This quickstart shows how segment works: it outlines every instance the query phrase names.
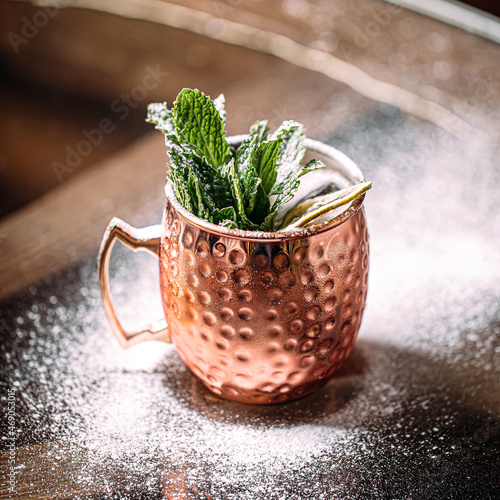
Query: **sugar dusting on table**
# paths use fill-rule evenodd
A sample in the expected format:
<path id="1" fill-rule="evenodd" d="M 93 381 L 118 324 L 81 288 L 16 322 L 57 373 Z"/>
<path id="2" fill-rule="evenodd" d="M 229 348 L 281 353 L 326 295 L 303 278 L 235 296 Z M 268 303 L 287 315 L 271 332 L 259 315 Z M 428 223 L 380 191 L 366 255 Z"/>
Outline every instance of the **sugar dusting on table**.
<path id="1" fill-rule="evenodd" d="M 53 277 L 48 283 L 33 287 L 8 307 L 22 311 L 29 300 L 30 310 L 18 314 L 12 324 L 4 318 L 1 325 L 9 329 L 9 349 L 2 352 L 26 419 L 19 423 L 21 445 L 54 440 L 54 467 L 84 456 L 73 479 L 78 485 L 119 493 L 121 498 L 135 498 L 138 490 L 148 498 L 192 498 L 254 499 L 375 498 L 391 486 L 410 493 L 421 483 L 438 489 L 440 484 L 420 475 L 432 469 L 447 475 L 464 447 L 463 436 L 485 429 L 493 436 L 500 409 L 491 406 L 491 392 L 495 391 L 500 354 L 499 327 L 500 266 L 499 237 L 491 228 L 500 227 L 500 213 L 490 210 L 497 201 L 488 187 L 499 182 L 493 168 L 472 171 L 468 166 L 474 152 L 457 151 L 441 138 L 438 146 L 429 139 L 428 150 L 411 169 L 407 162 L 409 144 L 404 142 L 391 155 L 392 168 L 383 168 L 384 154 L 369 176 L 375 185 L 366 202 L 371 238 L 371 264 L 368 305 L 357 346 L 341 372 L 322 391 L 308 398 L 277 407 L 252 407 L 222 401 L 211 395 L 186 371 L 172 346 L 150 342 L 122 352 L 112 335 L 102 309 L 93 260 Z M 130 323 L 161 315 L 157 293 L 157 269 L 153 260 L 118 252 L 113 269 L 113 289 L 121 316 Z M 387 471 L 415 471 L 405 484 L 388 484 Z M 466 423 L 461 416 L 465 408 L 471 417 Z M 19 473 L 31 465 L 19 464 Z"/>

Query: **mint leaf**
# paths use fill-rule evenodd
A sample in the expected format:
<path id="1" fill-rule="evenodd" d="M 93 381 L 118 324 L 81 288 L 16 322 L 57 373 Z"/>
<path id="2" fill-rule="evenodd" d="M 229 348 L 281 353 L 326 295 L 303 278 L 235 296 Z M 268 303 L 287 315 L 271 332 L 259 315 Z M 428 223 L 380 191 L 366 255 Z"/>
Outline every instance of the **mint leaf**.
<path id="1" fill-rule="evenodd" d="M 256 144 L 256 139 L 253 137 L 249 137 L 244 140 L 235 152 L 235 166 L 238 172 L 243 174 L 249 166 L 250 158 L 252 151 Z"/>
<path id="2" fill-rule="evenodd" d="M 269 198 L 266 194 L 262 185 L 262 181 L 254 167 L 250 162 L 251 155 L 258 141 L 258 136 L 254 135 L 244 140 L 236 152 L 235 169 L 237 173 L 239 180 L 243 197 L 243 202 L 245 214 L 248 219 L 257 224 L 264 218 L 270 207 L 270 203 Z"/>
<path id="3" fill-rule="evenodd" d="M 277 140 L 270 140 L 255 145 L 251 152 L 250 161 L 251 165 L 254 169 L 261 180 L 264 191 L 268 196 L 275 183 L 277 174 L 276 167 L 280 146 L 280 142 Z"/>
<path id="4" fill-rule="evenodd" d="M 165 145 L 170 148 L 174 145 L 180 145 L 175 131 L 175 125 L 173 111 L 168 109 L 166 101 L 162 103 L 152 103 L 148 105 L 146 122 L 155 124 L 155 128 L 165 134 Z"/>
<path id="5" fill-rule="evenodd" d="M 305 166 L 301 167 L 297 175 L 298 179 L 299 178 L 308 173 L 325 167 L 325 165 L 321 160 L 313 159 L 312 158 Z"/>
<path id="6" fill-rule="evenodd" d="M 274 135 L 281 138 L 281 145 L 276 166 L 277 175 L 275 184 L 270 195 L 278 194 L 281 192 L 290 175 L 294 173 L 300 168 L 300 164 L 305 153 L 305 148 L 304 144 L 305 136 L 303 126 L 295 121 L 284 121 Z"/>
<path id="7" fill-rule="evenodd" d="M 261 120 L 263 121 L 258 121 L 253 124 L 250 128 L 250 136 L 255 136 L 258 143 L 262 142 L 268 138 L 269 132 L 268 120 Z"/>
<path id="8" fill-rule="evenodd" d="M 276 132 L 272 136 L 270 139 L 258 145 L 259 149 L 266 149 L 265 154 L 261 156 L 261 170 L 256 169 L 263 180 L 264 189 L 268 195 L 276 194 L 275 184 L 278 178 L 278 168 L 280 171 L 280 177 L 283 177 L 283 167 L 286 166 L 283 162 L 283 157 L 291 156 L 288 145 L 298 143 L 296 136 L 296 130 L 302 126 L 296 122 L 292 120 L 283 122 Z M 296 168 L 294 163 L 290 168 L 291 171 Z M 290 141 L 292 137 L 295 141 Z"/>
<path id="9" fill-rule="evenodd" d="M 240 216 L 245 213 L 244 206 L 243 196 L 241 187 L 238 176 L 235 169 L 235 161 L 233 157 L 228 164 L 223 167 L 222 172 L 223 175 L 230 185 L 231 190 L 233 198 L 235 202 L 235 208 Z"/>
<path id="10" fill-rule="evenodd" d="M 200 206 L 200 202 L 206 210 L 214 211 L 222 207 L 227 207 L 233 205 L 233 198 L 231 195 L 231 187 L 227 178 L 225 178 L 221 170 L 214 171 L 208 164 L 205 158 L 200 157 L 194 150 L 186 150 L 182 147 L 174 144 L 169 154 L 177 171 L 181 172 L 184 178 L 191 176 L 194 184 L 196 197 Z M 203 217 L 210 221 L 211 217 Z M 200 207 L 198 211 L 203 210 Z"/>
<path id="11" fill-rule="evenodd" d="M 201 156 L 206 158 L 209 164 L 216 170 L 228 160 L 229 147 L 225 139 L 224 122 L 214 104 L 210 99 L 198 90 L 183 89 L 174 103 L 173 112 L 176 136 L 181 143 L 186 143 Z"/>
<path id="12" fill-rule="evenodd" d="M 277 197 L 271 209 L 270 213 L 266 216 L 259 229 L 263 231 L 272 231 L 274 228 L 276 216 L 280 208 L 286 203 L 292 199 L 300 184 L 300 177 L 310 172 L 324 167 L 323 162 L 313 159 L 304 166 L 297 169 L 297 170 L 288 172 L 287 176 L 282 183 Z"/>
<path id="13" fill-rule="evenodd" d="M 303 157 L 303 152 L 298 151 L 293 156 L 293 148 L 303 142 L 303 133 L 302 126 L 294 121 L 285 121 L 270 139 L 262 140 L 269 135 L 267 120 L 254 123 L 250 130 L 250 137 L 244 141 L 237 152 L 236 165 L 239 177 L 244 190 L 244 201 L 245 215 L 253 222 L 260 225 L 263 230 L 273 230 L 275 217 L 278 210 L 285 201 L 277 200 L 270 214 L 270 194 L 280 194 L 285 188 L 284 180 L 278 190 L 275 186 L 278 172 L 278 162 L 281 156 L 282 166 L 286 160 L 291 158 L 294 162 L 289 168 L 291 174 L 297 174 L 297 165 Z M 294 182 L 290 187 L 291 192 L 281 198 L 287 201 L 298 188 L 299 182 Z M 293 177 L 286 176 L 291 182 Z"/>
<path id="14" fill-rule="evenodd" d="M 270 136 L 268 120 L 256 121 L 250 128 L 250 134 L 238 148 L 228 146 L 225 136 L 226 111 L 223 93 L 213 101 L 198 90 L 183 89 L 178 96 L 171 111 L 166 102 L 149 104 L 147 121 L 155 124 L 156 128 L 164 133 L 170 159 L 168 174 L 178 201 L 189 211 L 201 218 L 228 228 L 274 231 L 277 211 L 293 197 L 300 183 L 300 178 L 307 173 L 323 166 L 321 162 L 312 159 L 306 166 L 301 165 L 305 151 L 303 126 L 292 120 L 283 122 L 274 134 Z"/>
<path id="15" fill-rule="evenodd" d="M 245 210 L 245 206 L 242 186 L 240 182 L 239 177 L 236 171 L 234 158 L 222 168 L 223 175 L 228 179 L 231 184 L 231 190 L 240 223 L 239 228 L 244 229 L 253 230 L 257 229 L 258 225 L 252 222 L 247 216 Z"/>
<path id="16" fill-rule="evenodd" d="M 213 102 L 215 107 L 219 113 L 220 116 L 225 126 L 226 120 L 225 99 L 225 98 L 224 94 L 220 94 Z"/>
<path id="17" fill-rule="evenodd" d="M 234 228 L 234 229 L 238 227 L 238 218 L 235 210 L 233 206 L 215 210 L 212 214 L 213 219 L 213 223 L 221 225 L 225 227 Z"/>
<path id="18" fill-rule="evenodd" d="M 229 219 L 226 219 L 219 223 L 220 226 L 229 228 L 234 229 L 238 229 L 238 224 L 233 221 Z"/>
<path id="19" fill-rule="evenodd" d="M 254 147 L 251 153 L 251 163 L 262 180 L 262 184 L 266 193 L 269 194 L 275 183 L 277 176 L 277 172 L 276 168 L 279 154 L 281 149 L 283 137 L 292 132 L 298 125 L 294 122 L 284 122 L 271 138 L 271 139 L 260 142 Z M 254 125 L 253 134 L 258 140 L 262 138 L 267 128 L 267 122 L 260 122 Z"/>
<path id="20" fill-rule="evenodd" d="M 175 134 L 175 129 L 173 112 L 167 108 L 167 102 L 162 103 L 152 103 L 148 105 L 147 110 L 147 122 L 155 124 L 155 128 L 160 131 L 167 135 Z"/>
<path id="21" fill-rule="evenodd" d="M 306 149 L 304 145 L 305 137 L 304 126 L 293 121 L 288 122 L 284 122 L 280 128 L 284 132 L 280 135 L 282 141 L 277 163 L 277 173 L 276 190 L 279 191 L 278 187 L 285 181 L 291 171 L 297 171 L 300 167 L 301 162 L 304 156 Z"/>
<path id="22" fill-rule="evenodd" d="M 197 203 L 197 210 L 196 214 L 200 219 L 210 220 L 211 207 L 208 207 L 205 202 L 206 202 L 206 197 L 199 180 L 191 171 L 188 181 L 188 185 L 195 194 Z"/>
<path id="23" fill-rule="evenodd" d="M 171 168 L 168 173 L 173 185 L 173 187 L 176 197 L 180 204 L 188 210 L 193 213 L 196 211 L 187 185 L 183 176 L 175 169 Z"/>

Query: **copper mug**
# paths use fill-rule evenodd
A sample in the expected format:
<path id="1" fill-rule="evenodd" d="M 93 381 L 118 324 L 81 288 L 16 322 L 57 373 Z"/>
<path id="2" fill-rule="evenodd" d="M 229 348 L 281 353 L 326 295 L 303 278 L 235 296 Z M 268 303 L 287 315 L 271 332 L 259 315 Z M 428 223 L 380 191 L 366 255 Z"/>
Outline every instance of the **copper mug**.
<path id="1" fill-rule="evenodd" d="M 265 233 L 222 228 L 197 217 L 182 207 L 176 199 L 171 184 L 166 185 L 167 202 L 161 225 L 136 230 L 116 217 L 111 221 L 104 235 L 99 256 L 99 283 L 106 313 L 114 333 L 124 348 L 146 340 L 172 342 L 185 365 L 210 391 L 224 398 L 250 404 L 280 403 L 310 394 L 323 386 L 341 366 L 353 348 L 365 306 L 368 270 L 368 236 L 362 196 L 355 200 L 349 210 L 339 218 L 308 230 Z M 143 250 L 159 256 L 161 293 L 165 319 L 134 332 L 125 331 L 115 313 L 110 296 L 108 270 L 110 255 L 116 239 L 134 251 Z M 363 182 L 363 175 L 353 161 L 336 149 L 307 138 L 307 149 L 323 156 L 328 169 L 337 177 L 336 183 L 341 187 Z M 242 136 L 234 136 L 229 143 L 236 145 L 242 140 Z"/>

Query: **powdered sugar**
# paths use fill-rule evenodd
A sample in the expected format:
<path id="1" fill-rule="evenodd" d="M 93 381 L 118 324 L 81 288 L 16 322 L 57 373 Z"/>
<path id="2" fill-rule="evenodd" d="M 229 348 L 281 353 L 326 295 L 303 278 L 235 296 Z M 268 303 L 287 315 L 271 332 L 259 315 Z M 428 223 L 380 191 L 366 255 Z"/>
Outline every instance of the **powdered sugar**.
<path id="1" fill-rule="evenodd" d="M 497 198 L 491 186 L 498 186 L 498 175 L 486 156 L 480 168 L 471 169 L 478 159 L 445 137 L 419 137 L 419 141 L 397 124 L 388 130 L 392 140 L 377 157 L 368 139 L 376 141 L 378 127 L 371 123 L 348 134 L 357 151 L 351 153 L 375 183 L 365 200 L 372 246 L 368 304 L 356 348 L 336 377 L 320 392 L 302 400 L 275 407 L 251 407 L 223 401 L 208 393 L 186 370 L 170 344 L 146 343 L 123 352 L 113 337 L 102 308 L 93 257 L 53 277 L 4 304 L 0 323 L 5 340 L 0 353 L 6 366 L 4 382 L 18 393 L 18 446 L 51 442 L 51 447 L 24 455 L 16 465 L 20 477 L 30 477 L 47 462 L 59 476 L 62 470 L 71 470 L 69 482 L 84 491 L 94 487 L 101 497 L 140 498 L 308 499 L 335 498 L 436 498 L 451 490 L 458 497 L 485 491 L 495 468 L 493 454 L 500 404 L 498 395 L 500 263 Z M 112 287 L 120 317 L 130 326 L 163 314 L 159 303 L 157 263 L 152 258 L 117 250 L 112 270 Z M 418 145 L 425 148 L 413 165 L 409 161 Z M 335 146 L 350 149 L 337 137 Z M 87 498 L 83 492 L 72 497 Z"/>

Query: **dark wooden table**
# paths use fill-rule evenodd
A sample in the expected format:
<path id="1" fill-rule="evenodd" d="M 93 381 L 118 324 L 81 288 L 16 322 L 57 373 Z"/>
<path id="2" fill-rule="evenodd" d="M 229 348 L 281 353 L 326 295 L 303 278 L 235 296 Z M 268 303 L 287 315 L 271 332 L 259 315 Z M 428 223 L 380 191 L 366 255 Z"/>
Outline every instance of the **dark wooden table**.
<path id="1" fill-rule="evenodd" d="M 223 90 L 227 96 L 229 133 L 242 133 L 256 118 L 269 117 L 274 125 L 290 117 L 305 123 L 309 135 L 339 147 L 355 159 L 375 186 L 365 200 L 372 246 L 368 304 L 356 348 L 338 375 L 319 394 L 284 406 L 257 408 L 221 401 L 208 394 L 185 369 L 171 346 L 150 344 L 121 352 L 106 322 L 97 287 L 95 259 L 100 237 L 113 214 L 137 225 L 157 223 L 161 216 L 166 156 L 161 136 L 153 133 L 66 180 L 43 197 L 0 221 L 0 359 L 2 396 L 0 498 L 228 498 L 498 498 L 500 414 L 500 236 L 498 139 L 500 134 L 500 50 L 497 45 L 425 17 L 377 1 L 288 3 L 185 2 L 180 9 L 172 2 L 152 2 L 125 10 L 114 2 L 105 3 L 106 14 L 75 8 L 63 9 L 13 63 L 21 71 L 33 70 L 39 79 L 64 85 L 57 72 L 69 59 L 71 45 L 54 53 L 55 36 L 76 21 L 82 32 L 95 26 L 88 43 L 126 54 L 135 46 L 149 64 L 166 64 L 172 76 L 151 93 L 151 100 L 170 98 L 180 87 L 204 82 L 213 95 Z M 129 325 L 160 313 L 155 260 L 118 251 L 111 271 L 120 314 Z M 105 55 L 74 68 L 75 74 L 87 75 L 87 90 L 110 100 L 138 82 L 117 63 L 101 73 Z M 3 27 L 13 32 L 25 16 L 32 17 L 38 8 L 16 3 L 20 11 Z M 218 62 L 215 73 L 206 64 L 207 53 Z M 116 21 L 100 29 L 101 15 Z M 161 51 L 154 47 L 160 39 L 169 41 Z M 67 85 L 85 85 L 77 77 Z"/>

